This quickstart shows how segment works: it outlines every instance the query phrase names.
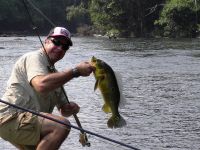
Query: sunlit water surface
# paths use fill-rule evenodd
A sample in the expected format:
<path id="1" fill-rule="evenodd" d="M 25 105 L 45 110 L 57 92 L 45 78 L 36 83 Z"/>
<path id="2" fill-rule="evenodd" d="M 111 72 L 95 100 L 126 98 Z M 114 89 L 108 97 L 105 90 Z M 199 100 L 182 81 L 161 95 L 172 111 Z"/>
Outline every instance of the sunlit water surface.
<path id="1" fill-rule="evenodd" d="M 200 149 L 200 52 L 199 39 L 183 39 L 179 40 L 171 39 L 125 39 L 109 40 L 105 38 L 85 38 L 73 37 L 74 46 L 68 52 L 63 60 L 59 62 L 56 66 L 58 70 L 62 70 L 66 68 L 74 66 L 81 61 L 88 60 L 93 56 L 101 59 L 108 63 L 115 71 L 120 73 L 122 78 L 123 92 L 126 102 L 120 109 L 120 112 L 128 124 L 124 127 L 119 129 L 109 129 L 106 124 L 110 114 L 103 113 L 101 109 L 103 101 L 99 91 L 94 92 L 94 87 L 95 81 L 93 75 L 72 80 L 64 86 L 66 90 L 70 101 L 74 101 L 80 105 L 81 109 L 78 116 L 84 129 L 124 143 L 143 150 L 196 150 Z M 0 95 L 2 96 L 5 90 L 6 84 L 15 61 L 26 52 L 36 50 L 41 47 L 37 37 L 0 37 Z M 122 146 L 107 141 L 91 135 L 88 135 L 92 147 L 82 147 L 79 141 L 79 131 L 72 129 L 70 134 L 61 147 L 60 150 L 109 150 L 113 149 L 118 150 L 129 149 Z M 10 150 L 15 148 L 4 140 L 0 139 L 0 149 Z M 74 118 L 69 118 L 72 124 L 76 125 Z M 55 109 L 54 114 L 58 114 Z"/>

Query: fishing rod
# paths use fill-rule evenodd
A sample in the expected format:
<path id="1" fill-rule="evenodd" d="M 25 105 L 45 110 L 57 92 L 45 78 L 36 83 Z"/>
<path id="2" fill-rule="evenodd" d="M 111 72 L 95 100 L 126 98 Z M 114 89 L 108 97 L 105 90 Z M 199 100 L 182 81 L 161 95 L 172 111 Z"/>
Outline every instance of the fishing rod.
<path id="1" fill-rule="evenodd" d="M 67 124 L 61 121 L 56 119 L 39 113 L 35 111 L 24 108 L 21 107 L 4 101 L 0 99 L 0 102 L 8 105 L 15 108 L 32 113 L 33 114 L 50 120 L 61 124 L 78 130 L 82 133 L 80 136 L 80 141 L 82 137 L 82 140 L 85 140 L 81 143 L 84 147 L 85 145 L 90 146 L 90 144 L 88 141 L 88 137 L 87 139 L 86 133 L 90 134 L 103 139 L 120 145 L 134 150 L 141 150 L 132 146 L 115 140 L 98 134 L 90 131 L 88 130 L 83 129 L 79 120 L 77 116 L 78 115 L 73 115 L 75 119 L 78 126 L 79 127 L 69 124 Z M 36 26 L 35 27 L 34 21 L 33 21 L 27 5 L 25 1 L 26 0 L 22 0 L 25 8 L 27 12 L 32 25 L 33 25 L 33 29 L 36 33 L 44 50 L 48 61 L 50 65 L 51 66 L 48 66 L 50 71 L 55 72 L 56 72 L 55 67 L 51 62 L 49 57 L 48 56 L 42 41 L 40 37 L 39 33 Z M 54 27 L 55 27 L 55 24 L 47 17 L 29 0 L 26 1 L 37 11 Z M 64 94 L 68 101 L 68 98 L 63 86 L 61 88 Z"/>
<path id="2" fill-rule="evenodd" d="M 25 0 L 23 0 L 23 3 L 26 10 L 28 14 L 30 20 L 33 27 L 33 30 L 36 32 L 36 36 L 37 35 L 44 50 L 45 54 L 46 57 L 50 66 L 47 66 L 47 68 L 48 68 L 50 72 L 55 73 L 56 71 L 55 67 L 51 62 L 49 57 L 46 51 L 43 43 L 41 39 L 38 31 L 36 26 L 35 25 L 33 20 L 31 16 L 31 14 L 25 1 Z M 79 142 L 83 145 L 81 146 L 86 146 L 90 147 L 90 142 L 88 140 L 86 133 L 85 134 L 84 130 L 79 130 L 81 131 L 79 139 Z M 75 114 L 73 114 L 73 116 L 76 122 L 80 129 L 81 127 L 82 129 L 82 126 L 77 115 Z M 61 90 L 63 93 L 66 99 L 68 104 L 70 103 L 67 96 L 66 92 L 63 86 L 61 86 Z M 26 0 L 31 4 L 31 6 L 34 6 L 34 8 L 37 8 L 37 7 L 33 5 L 30 1 Z M 38 10 L 40 9 L 36 9 Z M 41 12 L 40 10 L 39 12 Z"/>
<path id="3" fill-rule="evenodd" d="M 44 13 L 39 9 L 29 0 L 26 1 L 29 3 L 39 14 L 40 12 L 40 16 L 41 14 L 51 25 L 55 27 L 56 26 Z"/>
<path id="4" fill-rule="evenodd" d="M 31 113 L 37 116 L 43 117 L 44 118 L 55 122 L 63 125 L 69 127 L 79 130 L 82 132 L 88 133 L 89 134 L 103 139 L 114 143 L 118 144 L 127 148 L 129 148 L 135 150 L 141 150 L 130 145 L 122 143 L 122 142 L 109 138 L 96 133 L 92 132 L 88 130 L 86 130 L 82 128 L 75 126 L 71 124 L 66 123 L 62 121 L 56 119 L 40 113 L 33 110 L 32 110 L 25 108 L 22 107 L 17 105 L 13 104 L 10 103 L 0 99 L 0 102 L 10 106 L 10 107 L 14 107 L 12 108 L 23 110 L 23 111 Z"/>

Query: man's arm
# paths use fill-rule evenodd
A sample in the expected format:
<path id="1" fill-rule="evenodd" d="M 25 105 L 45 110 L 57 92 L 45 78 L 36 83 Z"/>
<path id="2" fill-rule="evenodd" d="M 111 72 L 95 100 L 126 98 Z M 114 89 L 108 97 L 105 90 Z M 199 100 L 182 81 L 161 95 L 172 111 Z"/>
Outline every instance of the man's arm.
<path id="1" fill-rule="evenodd" d="M 74 77 L 72 69 L 67 69 L 66 71 L 60 72 L 50 73 L 46 75 L 42 75 L 36 76 L 31 80 L 31 84 L 34 88 L 34 89 L 40 93 L 47 93 L 58 88 L 62 86 L 69 81 Z M 89 76 L 94 69 L 94 67 L 88 62 L 82 62 L 76 66 L 76 68 L 80 74 L 80 76 Z"/>
<path id="2" fill-rule="evenodd" d="M 71 69 L 61 72 L 50 73 L 46 75 L 42 75 L 36 76 L 31 80 L 31 84 L 34 88 L 34 89 L 40 93 L 46 93 L 51 91 L 62 86 L 64 84 L 73 78 L 72 69 Z"/>

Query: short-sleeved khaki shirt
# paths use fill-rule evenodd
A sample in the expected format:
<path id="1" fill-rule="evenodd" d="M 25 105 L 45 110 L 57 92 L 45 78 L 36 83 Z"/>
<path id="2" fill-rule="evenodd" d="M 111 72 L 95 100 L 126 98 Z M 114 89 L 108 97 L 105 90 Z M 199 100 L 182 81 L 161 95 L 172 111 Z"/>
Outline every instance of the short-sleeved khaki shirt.
<path id="1" fill-rule="evenodd" d="M 7 84 L 7 88 L 5 93 L 2 98 L 2 100 L 6 101 L 19 106 L 36 111 L 43 112 L 51 113 L 53 110 L 55 106 L 59 107 L 64 104 L 67 103 L 67 100 L 62 93 L 60 88 L 46 94 L 41 94 L 35 91 L 33 87 L 32 87 L 30 83 L 31 81 L 35 76 L 42 75 L 49 73 L 49 70 L 47 66 L 49 65 L 46 57 L 44 52 L 41 50 L 37 50 L 39 51 L 30 52 L 26 54 L 19 58 L 17 62 L 15 64 L 10 77 Z M 9 106 L 2 103 L 0 103 L 0 118 L 14 114 L 17 112 L 21 112 L 21 110 L 10 107 Z"/>

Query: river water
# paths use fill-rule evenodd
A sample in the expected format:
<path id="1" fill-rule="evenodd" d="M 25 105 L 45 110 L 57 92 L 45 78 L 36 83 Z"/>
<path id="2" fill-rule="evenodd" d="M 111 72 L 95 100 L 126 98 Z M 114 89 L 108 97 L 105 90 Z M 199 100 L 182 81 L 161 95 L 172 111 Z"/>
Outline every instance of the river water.
<path id="1" fill-rule="evenodd" d="M 124 127 L 119 129 L 108 129 L 106 123 L 111 114 L 104 114 L 101 109 L 103 102 L 102 98 L 98 90 L 94 92 L 94 87 L 95 81 L 93 75 L 72 80 L 68 83 L 65 86 L 70 101 L 75 101 L 80 105 L 81 109 L 78 116 L 84 129 L 124 143 L 143 150 L 200 150 L 200 44 L 199 46 L 200 39 L 124 39 L 109 40 L 105 38 L 84 37 L 73 37 L 74 45 L 68 52 L 64 58 L 56 66 L 58 70 L 62 70 L 67 67 L 71 67 L 83 60 L 89 60 L 93 55 L 101 59 L 108 63 L 116 72 L 120 73 L 122 78 L 123 92 L 126 102 L 121 106 L 120 112 L 128 124 Z M 38 49 L 41 46 L 37 37 L 0 37 L 0 96 L 5 91 L 6 83 L 14 63 L 18 57 L 27 52 Z M 79 131 L 72 129 L 70 134 L 61 147 L 60 150 L 109 150 L 113 149 L 118 150 L 124 150 L 129 149 L 124 147 L 99 138 L 92 135 L 87 135 L 91 144 L 90 148 L 81 146 L 78 141 Z M 0 139 L 0 149 L 10 150 L 15 148 L 4 140 Z M 72 124 L 76 125 L 74 118 L 69 118 Z M 56 109 L 53 113 L 57 114 Z"/>

